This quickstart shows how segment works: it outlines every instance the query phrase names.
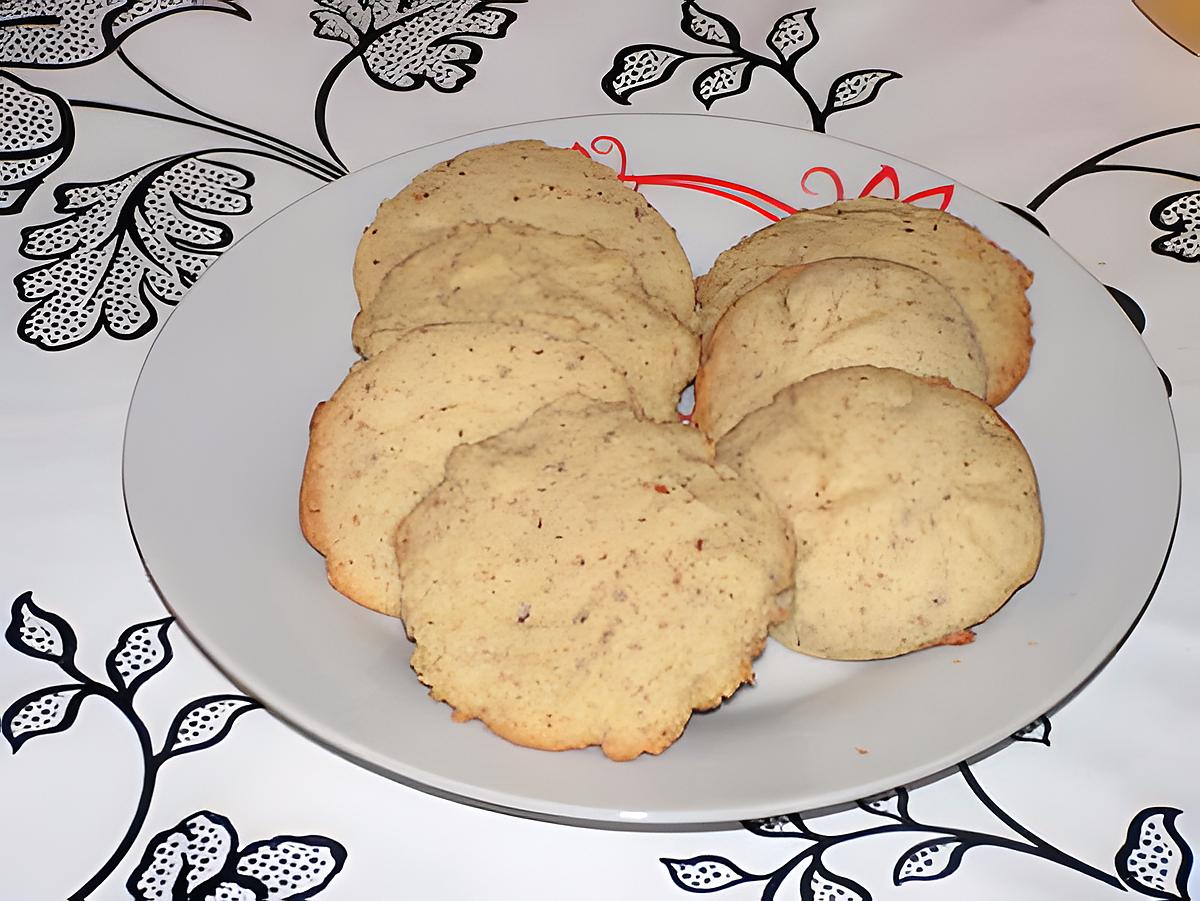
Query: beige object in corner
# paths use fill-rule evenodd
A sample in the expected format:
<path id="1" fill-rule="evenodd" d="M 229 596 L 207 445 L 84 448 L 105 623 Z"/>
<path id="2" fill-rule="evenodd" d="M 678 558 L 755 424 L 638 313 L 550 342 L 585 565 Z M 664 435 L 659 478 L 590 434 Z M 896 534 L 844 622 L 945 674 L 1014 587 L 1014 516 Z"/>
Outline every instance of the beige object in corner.
<path id="1" fill-rule="evenodd" d="M 780 392 L 772 404 L 750 414 L 717 445 L 717 458 L 758 483 L 792 522 L 796 544 L 795 598 L 790 618 L 771 631 L 786 646 L 813 656 L 843 659 L 882 659 L 925 647 L 988 618 L 1035 574 L 1042 550 L 1043 524 L 1036 480 L 1030 459 L 1020 441 L 994 410 L 969 393 L 892 369 L 857 367 L 820 373 Z"/>
<path id="2" fill-rule="evenodd" d="M 853 256 L 876 258 L 911 266 L 932 275 L 950 291 L 970 319 L 985 360 L 989 379 L 986 400 L 996 406 L 1010 394 L 1027 371 L 1033 341 L 1026 290 L 1033 280 L 1030 270 L 971 226 L 951 214 L 869 196 L 797 213 L 750 235 L 718 257 L 708 273 L 696 280 L 702 330 L 708 334 L 727 307 L 782 268 L 832 257 Z"/>
<path id="3" fill-rule="evenodd" d="M 365 356 L 373 356 L 411 329 L 436 322 L 489 321 L 533 328 L 559 338 L 580 340 L 595 346 L 621 369 L 645 414 L 662 421 L 675 421 L 680 392 L 693 378 L 699 359 L 699 339 L 673 316 L 653 304 L 626 253 L 610 250 L 589 238 L 552 232 L 526 225 L 500 222 L 463 224 L 449 230 L 444 239 L 419 250 L 392 268 L 384 279 L 374 301 L 356 317 L 353 330 L 354 345 Z"/>
<path id="4" fill-rule="evenodd" d="M 420 173 L 396 196 L 382 203 L 372 224 L 365 229 L 357 250 L 353 274 L 361 308 L 369 309 L 390 267 L 422 248 L 442 239 L 446 231 L 466 221 L 493 222 L 501 220 L 523 223 L 559 233 L 589 237 L 604 247 L 623 252 L 633 265 L 653 302 L 691 328 L 695 325 L 694 294 L 691 267 L 671 226 L 641 195 L 620 182 L 614 171 L 574 150 L 552 147 L 539 141 L 521 140 L 473 149 Z"/>
<path id="5" fill-rule="evenodd" d="M 300 497 L 300 523 L 306 539 L 326 557 L 327 574 L 333 587 L 356 602 L 390 615 L 402 614 L 393 538 L 397 523 L 441 480 L 446 456 L 459 444 L 478 441 L 517 424 L 547 402 L 574 392 L 610 402 L 631 398 L 622 374 L 599 352 L 583 342 L 561 341 L 531 330 L 486 323 L 429 326 L 409 333 L 387 350 L 353 368 L 328 402 L 320 404 L 313 415 Z"/>
<path id="6" fill-rule="evenodd" d="M 491 730 L 518 744 L 555 751 L 597 745 L 617 761 L 663 750 L 680 736 L 694 709 L 712 709 L 753 677 L 752 661 L 762 650 L 768 627 L 785 613 L 780 597 L 790 586 L 793 550 L 784 522 L 752 484 L 713 462 L 709 444 L 694 428 L 640 421 L 627 406 L 569 398 L 546 407 L 511 431 L 453 451 L 446 465 L 446 479 L 416 507 L 396 532 L 406 609 L 405 624 L 416 645 L 410 664 L 435 698 L 451 705 L 457 720 L 481 719 Z"/>
<path id="7" fill-rule="evenodd" d="M 708 356 L 696 379 L 695 421 L 715 442 L 752 411 L 771 402 L 778 391 L 817 372 L 865 364 L 900 369 L 922 376 L 941 378 L 982 398 L 986 391 L 987 370 L 971 324 L 955 298 L 939 282 L 919 270 L 886 261 L 857 258 L 832 258 L 781 270 L 728 307 L 708 339 Z"/>

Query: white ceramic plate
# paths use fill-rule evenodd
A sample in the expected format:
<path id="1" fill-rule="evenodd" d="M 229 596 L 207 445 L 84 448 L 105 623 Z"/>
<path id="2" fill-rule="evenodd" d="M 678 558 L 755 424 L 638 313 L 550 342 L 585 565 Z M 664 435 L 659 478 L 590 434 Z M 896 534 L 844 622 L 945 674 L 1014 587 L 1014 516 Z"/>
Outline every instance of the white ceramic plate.
<path id="1" fill-rule="evenodd" d="M 547 121 L 482 132 L 401 154 L 321 189 L 280 212 L 227 252 L 197 284 L 160 333 L 139 380 L 128 420 L 123 475 L 130 522 L 149 572 L 182 626 L 230 677 L 286 721 L 357 761 L 412 784 L 477 803 L 542 816 L 611 823 L 715 823 L 837 804 L 929 776 L 1000 741 L 1067 697 L 1116 649 L 1142 610 L 1165 560 L 1179 501 L 1179 459 L 1171 415 L 1160 377 L 1139 337 L 1103 287 L 1031 224 L 977 193 L 955 184 L 949 207 L 1030 266 L 1036 347 L 1028 376 L 1001 410 L 1029 448 L 1040 481 L 1046 521 L 1045 555 L 1037 578 L 979 630 L 977 642 L 875 663 L 808 660 L 771 643 L 756 667 L 759 681 L 715 712 L 695 716 L 680 741 L 662 755 L 617 765 L 594 749 L 554 754 L 514 747 L 476 723 L 454 724 L 446 706 L 431 701 L 408 666 L 410 648 L 399 623 L 349 603 L 326 584 L 322 561 L 299 534 L 297 495 L 311 411 L 338 385 L 354 357 L 349 331 L 357 306 L 350 273 L 356 242 L 379 202 L 397 192 L 416 172 L 469 148 L 522 137 L 568 146 L 608 134 L 624 144 L 627 174 L 686 173 L 748 186 L 781 202 L 813 207 L 836 198 L 828 170 L 800 180 L 812 167 L 829 167 L 851 197 L 875 178 L 877 194 L 892 195 L 891 166 L 902 198 L 953 183 L 944 176 L 879 151 L 802 130 L 707 115 L 611 115 Z M 698 273 L 706 270 L 715 254 L 767 221 L 760 212 L 705 190 L 644 182 L 641 189 L 675 227 Z M 692 181 L 710 190 L 732 191 L 769 209 L 772 202 L 710 181 Z M 620 151 L 601 140 L 593 156 L 619 166 Z M 934 192 L 918 203 L 937 206 L 945 195 Z"/>

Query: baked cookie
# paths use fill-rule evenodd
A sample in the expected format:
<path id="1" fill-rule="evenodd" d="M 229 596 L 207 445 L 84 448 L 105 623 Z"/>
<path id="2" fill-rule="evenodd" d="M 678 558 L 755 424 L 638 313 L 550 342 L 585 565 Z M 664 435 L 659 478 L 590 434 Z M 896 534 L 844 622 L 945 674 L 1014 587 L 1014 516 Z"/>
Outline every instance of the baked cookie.
<path id="1" fill-rule="evenodd" d="M 901 369 L 919 375 L 943 379 L 982 398 L 986 390 L 987 370 L 970 322 L 951 293 L 932 277 L 916 269 L 891 262 L 859 258 L 833 258 L 780 270 L 727 308 L 709 338 L 707 358 L 696 379 L 696 405 L 693 419 L 715 441 L 753 410 L 770 403 L 778 391 L 819 371 L 866 364 Z"/>
<path id="2" fill-rule="evenodd" d="M 559 340 L 530 330 L 487 323 L 435 325 L 410 332 L 388 349 L 354 367 L 330 399 L 314 411 L 300 497 L 300 523 L 306 539 L 325 556 L 330 584 L 344 595 L 372 609 L 395 616 L 401 612 L 393 538 L 396 525 L 421 498 L 441 480 L 446 456 L 458 444 L 480 440 L 519 423 L 547 402 L 574 392 L 605 401 L 629 400 L 629 391 L 618 369 L 590 344 Z"/>
<path id="3" fill-rule="evenodd" d="M 796 542 L 795 599 L 790 618 L 771 631 L 786 646 L 813 656 L 842 659 L 888 658 L 930 645 L 990 617 L 1037 569 L 1042 547 L 1043 523 L 1035 475 L 1024 446 L 994 410 L 969 393 L 894 369 L 856 367 L 819 373 L 780 392 L 772 403 L 750 414 L 717 444 L 717 459 L 757 482 L 791 521 Z"/>
<path id="4" fill-rule="evenodd" d="M 864 198 L 797 213 L 752 234 L 718 256 L 709 272 L 697 280 L 697 299 L 703 332 L 709 333 L 725 310 L 743 295 L 782 268 L 832 257 L 849 256 L 878 258 L 918 268 L 940 281 L 953 295 L 971 321 L 988 371 L 987 401 L 994 406 L 1007 397 L 1027 372 L 1032 344 L 1029 302 L 1025 294 L 1033 276 L 1022 264 L 975 229 L 949 213 L 878 198 Z"/>
<path id="5" fill-rule="evenodd" d="M 752 677 L 752 660 L 761 652 L 770 623 L 780 621 L 791 580 L 793 546 L 778 512 L 751 484 L 713 462 L 709 445 L 699 431 L 683 426 L 640 421 L 628 406 L 568 398 L 548 406 L 508 432 L 452 452 L 444 479 L 397 529 L 397 548 L 405 600 L 405 626 L 416 644 L 410 663 L 433 697 L 454 707 L 456 720 L 481 719 L 492 731 L 517 744 L 551 751 L 597 745 L 616 761 L 662 751 L 679 737 L 693 711 L 714 708 Z"/>
<path id="6" fill-rule="evenodd" d="M 494 223 L 467 223 L 449 230 L 444 239 L 418 251 L 388 271 L 372 304 L 354 319 L 354 344 L 364 356 L 372 356 L 412 328 L 437 322 L 490 321 L 533 328 L 560 338 L 582 340 L 596 347 L 621 369 L 642 409 L 652 418 L 674 422 L 680 393 L 695 374 L 699 353 L 699 339 L 670 314 L 654 306 L 626 253 L 607 249 L 591 239 L 502 221 Z"/>
<path id="7" fill-rule="evenodd" d="M 539 141 L 521 140 L 473 149 L 421 173 L 395 197 L 382 203 L 372 224 L 364 231 L 354 262 L 354 281 L 362 309 L 370 308 L 389 269 L 422 248 L 442 239 L 446 231 L 465 221 L 494 222 L 501 220 L 523 223 L 559 233 L 590 237 L 602 246 L 625 253 L 655 303 L 691 328 L 695 323 L 693 273 L 673 230 L 643 196 L 622 184 L 614 171 L 574 150 L 552 147 Z"/>

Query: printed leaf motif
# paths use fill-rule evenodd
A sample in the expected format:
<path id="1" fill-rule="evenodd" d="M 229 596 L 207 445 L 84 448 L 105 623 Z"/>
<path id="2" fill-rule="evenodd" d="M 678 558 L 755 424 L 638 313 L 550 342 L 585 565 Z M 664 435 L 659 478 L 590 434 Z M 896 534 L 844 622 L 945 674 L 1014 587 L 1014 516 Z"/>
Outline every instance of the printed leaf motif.
<path id="1" fill-rule="evenodd" d="M 51 69 L 78 66 L 98 60 L 115 50 L 123 40 L 140 27 L 173 13 L 204 9 L 216 12 L 229 13 L 248 19 L 249 15 L 234 0 L 210 0 L 182 3 L 176 0 L 22 0 L 6 0 L 0 20 L 0 65 L 22 66 Z"/>
<path id="2" fill-rule="evenodd" d="M 897 885 L 912 881 L 927 881 L 942 878 L 954 872 L 960 864 L 963 856 L 970 845 L 960 840 L 948 837 L 942 837 L 925 841 L 911 848 L 898 861 L 893 873 L 893 881 Z"/>
<path id="3" fill-rule="evenodd" d="M 330 10 L 317 10 L 310 13 L 310 16 L 316 24 L 313 34 L 319 38 L 342 41 L 356 47 L 362 36 L 347 21 L 341 13 Z"/>
<path id="4" fill-rule="evenodd" d="M 741 883 L 762 879 L 740 869 L 736 864 L 723 857 L 717 856 L 701 856 L 683 860 L 659 858 L 668 869 L 671 879 L 681 888 L 692 893 L 706 893 L 718 891 Z"/>
<path id="5" fill-rule="evenodd" d="M 259 901 L 260 895 L 256 889 L 248 885 L 241 884 L 231 881 L 222 881 L 204 892 L 198 901 Z"/>
<path id="6" fill-rule="evenodd" d="M 1153 252 L 1185 262 L 1192 263 L 1200 262 L 1200 190 L 1167 197 L 1155 205 L 1150 213 L 1150 220 L 1157 227 L 1172 233 L 1154 240 L 1151 245 Z"/>
<path id="7" fill-rule="evenodd" d="M 163 757 L 170 757 L 211 747 L 227 735 L 238 717 L 251 710 L 259 709 L 261 705 L 249 698 L 238 695 L 217 695 L 199 699 L 178 713 L 169 730 Z"/>
<path id="8" fill-rule="evenodd" d="M 14 753 L 31 737 L 65 731 L 73 724 L 83 699 L 92 692 L 81 685 L 72 684 L 40 689 L 21 697 L 11 705 L 0 720 L 0 730 L 11 745 Z"/>
<path id="9" fill-rule="evenodd" d="M 901 77 L 899 73 L 887 70 L 860 70 L 844 74 L 831 86 L 826 107 L 827 112 L 839 111 L 864 105 L 872 101 L 877 95 L 883 83 L 889 80 Z"/>
<path id="10" fill-rule="evenodd" d="M 74 134 L 73 119 L 69 105 L 58 95 L 27 83 L 11 73 L 0 72 L 0 215 L 11 215 L 21 212 L 31 194 L 65 159 L 73 144 Z"/>
<path id="11" fill-rule="evenodd" d="M 719 15 L 706 11 L 691 0 L 687 0 L 682 5 L 682 15 L 681 28 L 688 35 L 706 43 L 727 47 L 734 47 L 739 44 L 740 36 L 737 28 L 731 21 Z"/>
<path id="12" fill-rule="evenodd" d="M 106 670 L 115 687 L 119 690 L 132 695 L 143 682 L 159 671 L 169 663 L 173 654 L 167 634 L 172 618 L 164 619 L 134 625 L 125 630 L 120 637 L 116 646 L 106 659 Z"/>
<path id="13" fill-rule="evenodd" d="M 1130 888 L 1144 895 L 1185 901 L 1189 898 L 1187 885 L 1193 859 L 1191 850 L 1175 825 L 1180 810 L 1166 807 L 1152 807 L 1143 810 L 1131 821 L 1125 842 L 1117 852 L 1115 860 L 1116 871 L 1123 882 Z"/>
<path id="14" fill-rule="evenodd" d="M 622 104 L 630 104 L 629 97 L 636 92 L 652 87 L 668 79 L 681 62 L 690 57 L 670 48 L 657 45 L 643 44 L 628 47 L 618 53 L 611 68 L 602 79 L 602 88 L 611 99 Z"/>
<path id="15" fill-rule="evenodd" d="M 76 638 L 70 626 L 64 619 L 37 606 L 32 599 L 32 592 L 25 592 L 14 601 L 9 625 L 6 630 L 5 637 L 9 644 L 26 655 L 52 661 L 61 665 L 72 663 L 77 644 Z"/>
<path id="16" fill-rule="evenodd" d="M 818 855 L 810 864 L 801 881 L 801 901 L 871 901 L 871 895 L 867 889 L 847 877 L 837 875 L 826 869 Z"/>
<path id="17" fill-rule="evenodd" d="M 1122 290 L 1110 285 L 1105 285 L 1105 287 L 1139 333 L 1143 333 L 1146 325 L 1146 317 L 1144 312 L 1136 301 Z"/>
<path id="18" fill-rule="evenodd" d="M 819 35 L 813 22 L 814 8 L 788 13 L 777 20 L 767 38 L 767 42 L 784 64 L 792 64 L 818 43 Z"/>
<path id="19" fill-rule="evenodd" d="M 381 26 L 385 21 L 391 21 L 390 16 L 399 15 L 399 3 L 378 2 L 380 0 L 316 0 L 317 4 L 342 17 L 351 30 L 362 36 L 372 29 L 375 14 L 374 10 L 378 11 Z"/>
<path id="20" fill-rule="evenodd" d="M 753 64 L 745 59 L 718 65 L 702 73 L 694 82 L 693 93 L 708 110 L 716 100 L 743 93 L 749 88 Z"/>
<path id="21" fill-rule="evenodd" d="M 250 197 L 243 191 L 254 182 L 252 173 L 229 164 L 187 155 L 157 161 L 105 182 L 61 185 L 56 191 L 56 211 L 69 215 L 52 223 L 22 229 L 21 254 L 30 259 L 53 261 L 21 272 L 14 281 L 21 300 L 35 305 L 20 320 L 17 333 L 24 340 L 46 350 L 60 350 L 82 344 L 103 328 L 114 337 L 131 340 L 152 330 L 158 318 L 153 301 L 174 305 L 217 256 L 233 242 L 232 228 L 205 216 L 241 216 L 251 209 Z"/>
<path id="22" fill-rule="evenodd" d="M 790 816 L 775 816 L 769 818 L 745 821 L 742 823 L 742 827 L 755 834 L 766 837 L 783 837 L 804 838 L 811 837 L 802 824 L 798 825 Z"/>
<path id="23" fill-rule="evenodd" d="M 136 901 L 174 901 L 177 883 L 190 895 L 203 883 L 218 876 L 231 859 L 238 840 L 233 825 L 223 816 L 207 811 L 200 811 L 151 839 L 141 860 L 127 881 L 126 888 Z"/>
<path id="24" fill-rule="evenodd" d="M 344 847 L 337 842 L 321 836 L 310 835 L 301 837 L 283 836 L 249 845 L 237 855 L 236 873 L 256 880 L 266 887 L 268 900 L 275 901 L 309 898 L 322 890 L 342 868 L 347 856 Z"/>
<path id="25" fill-rule="evenodd" d="M 1050 742 L 1051 723 L 1047 716 L 1041 716 L 1032 723 L 1024 727 L 1012 736 L 1014 740 L 1019 741 L 1040 743 L 1049 746 Z"/>
<path id="26" fill-rule="evenodd" d="M 866 812 L 881 816 L 887 817 L 900 822 L 909 822 L 908 807 L 908 791 L 902 787 L 892 792 L 885 793 L 857 801 L 857 805 Z"/>
<path id="27" fill-rule="evenodd" d="M 420 0 L 410 3 L 400 3 L 395 0 L 372 0 L 367 4 L 352 0 L 317 0 L 323 8 L 309 14 L 317 25 L 314 33 L 317 37 L 341 41 L 359 49 L 366 72 L 376 84 L 388 90 L 405 91 L 415 90 L 426 84 L 441 92 L 457 92 L 476 75 L 473 65 L 482 59 L 482 47 L 466 38 L 501 39 L 516 19 L 516 12 L 496 4 L 515 4 L 525 0 Z"/>

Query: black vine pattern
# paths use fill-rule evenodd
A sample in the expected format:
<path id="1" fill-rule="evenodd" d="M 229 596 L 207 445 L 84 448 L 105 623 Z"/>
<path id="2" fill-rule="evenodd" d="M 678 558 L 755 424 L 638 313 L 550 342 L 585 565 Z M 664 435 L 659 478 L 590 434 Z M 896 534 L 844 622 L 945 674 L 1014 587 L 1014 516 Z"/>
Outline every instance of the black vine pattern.
<path id="1" fill-rule="evenodd" d="M 1149 212 L 1150 223 L 1170 234 L 1155 239 L 1150 246 L 1154 253 L 1188 263 L 1200 262 L 1200 191 L 1193 190 L 1169 196 L 1158 202 Z M 1102 172 L 1136 172 L 1171 177 L 1191 182 L 1200 182 L 1200 170 L 1186 171 L 1154 166 L 1109 162 L 1113 157 L 1126 150 L 1147 145 L 1157 140 L 1192 131 L 1200 131 L 1200 123 L 1190 123 L 1139 136 L 1104 150 L 1085 160 L 1054 180 L 1028 203 L 1029 210 L 1035 211 L 1065 185 L 1081 177 Z"/>
<path id="2" fill-rule="evenodd" d="M 735 24 L 723 16 L 705 10 L 691 0 L 682 3 L 681 28 L 687 36 L 720 50 L 690 52 L 656 44 L 629 45 L 617 53 L 612 66 L 601 80 L 602 89 L 614 102 L 629 105 L 631 95 L 666 81 L 683 62 L 695 60 L 717 60 L 716 64 L 702 71 L 692 84 L 693 95 L 709 110 L 717 100 L 741 94 L 749 89 L 752 73 L 761 67 L 781 75 L 806 104 L 813 131 L 824 132 L 828 118 L 835 113 L 864 105 L 874 100 L 885 81 L 901 77 L 899 73 L 883 69 L 862 69 L 845 73 L 834 81 L 823 104 L 818 104 L 813 94 L 799 81 L 796 70 L 800 59 L 817 45 L 819 37 L 814 21 L 815 8 L 786 13 L 775 22 L 766 39 L 771 54 L 760 54 L 746 48 Z"/>
<path id="3" fill-rule="evenodd" d="M 66 158 L 74 139 L 73 109 L 99 109 L 177 123 L 237 139 L 238 146 L 203 149 L 152 162 L 105 181 L 59 185 L 54 194 L 61 220 L 22 229 L 21 254 L 36 264 L 15 277 L 17 298 L 30 305 L 16 328 L 20 339 L 48 352 L 78 347 L 102 332 L 125 341 L 150 333 L 160 319 L 159 305 L 174 306 L 213 260 L 231 244 L 235 235 L 224 217 L 242 216 L 252 208 L 249 190 L 256 178 L 249 170 L 213 157 L 231 154 L 270 159 L 327 183 L 348 172 L 330 141 L 325 120 L 328 97 L 339 75 L 357 59 L 375 83 L 392 91 L 412 91 L 427 85 L 440 92 L 459 92 L 474 76 L 483 51 L 477 40 L 502 38 L 517 16 L 510 7 L 526 0 L 319 0 L 311 13 L 317 37 L 348 44 L 348 53 L 330 70 L 315 99 L 315 131 L 326 151 L 325 157 L 253 128 L 205 112 L 157 84 L 128 58 L 119 45 L 134 30 L 172 13 L 202 9 L 251 17 L 235 0 L 10 0 L 0 5 L 0 63 L 51 69 L 87 65 L 113 52 L 133 75 L 192 117 L 84 99 L 64 99 L 4 72 L 0 79 L 0 215 L 20 212 L 31 194 Z"/>
<path id="4" fill-rule="evenodd" d="M 317 37 L 344 42 L 353 48 L 352 54 L 361 58 L 365 71 L 378 86 L 391 90 L 410 91 L 427 84 L 442 92 L 458 91 L 477 74 L 472 66 L 482 58 L 482 48 L 467 38 L 501 38 L 516 18 L 516 13 L 498 3 L 519 3 L 525 0 L 498 0 L 491 2 L 476 0 L 428 0 L 412 3 L 400 3 L 392 0 L 316 0 L 320 8 L 310 14 L 316 25 L 314 33 Z"/>
<path id="5" fill-rule="evenodd" d="M 267 841 L 254 842 L 238 850 L 238 835 L 228 818 L 209 811 L 198 811 L 152 839 L 125 886 L 135 901 L 302 901 L 318 895 L 342 869 L 348 853 L 340 843 L 323 836 L 278 836 Z"/>
<path id="6" fill-rule="evenodd" d="M 314 122 L 319 138 L 332 159 L 342 164 L 329 138 L 325 111 L 334 83 L 351 63 L 360 59 L 367 74 L 376 85 L 392 91 L 412 91 L 427 85 L 442 93 L 459 92 L 476 74 L 475 66 L 483 57 L 482 47 L 472 39 L 498 39 L 504 37 L 517 14 L 508 7 L 527 0 L 315 0 L 319 8 L 311 12 L 316 37 L 348 44 L 351 49 L 328 73 L 317 94 L 314 109 Z"/>
<path id="7" fill-rule="evenodd" d="M 153 329 L 157 321 L 156 302 L 174 306 L 213 260 L 233 242 L 233 230 L 210 216 L 241 216 L 252 208 L 246 189 L 255 181 L 249 170 L 193 154 L 159 160 L 105 182 L 61 185 L 55 192 L 57 212 L 68 214 L 53 223 L 23 228 L 20 253 L 30 260 L 49 261 L 20 273 L 14 280 L 19 298 L 33 305 L 20 320 L 17 333 L 23 340 L 47 350 L 60 350 L 80 345 L 102 329 L 115 338 L 134 339 Z"/>
<path id="8" fill-rule="evenodd" d="M 150 678 L 163 670 L 174 656 L 168 633 L 173 620 L 169 617 L 134 625 L 123 631 L 104 662 L 108 683 L 88 676 L 75 664 L 76 635 L 65 619 L 36 605 L 30 591 L 15 599 L 5 637 L 9 645 L 25 655 L 54 663 L 72 681 L 36 690 L 12 702 L 0 718 L 0 730 L 15 754 L 30 739 L 70 729 L 84 699 L 94 696 L 108 701 L 130 724 L 137 736 L 142 757 L 142 786 L 134 816 L 110 856 L 71 898 L 75 901 L 86 898 L 121 864 L 145 822 L 160 769 L 166 762 L 181 755 L 210 747 L 226 737 L 239 716 L 261 707 L 255 700 L 239 695 L 216 695 L 199 698 L 182 707 L 156 752 L 149 731 L 133 705 L 136 692 Z M 293 873 L 288 884 L 298 886 L 292 894 L 281 895 L 272 881 L 274 857 L 259 855 L 256 846 L 249 846 L 232 866 L 251 892 L 245 899 L 306 898 L 329 881 L 345 859 L 344 849 L 326 839 L 314 839 L 330 856 L 332 868 L 316 888 L 304 888 L 304 877 Z M 203 894 L 175 894 L 174 880 L 165 894 L 134 894 L 139 898 L 221 899 L 221 884 L 205 885 Z M 298 847 L 282 851 L 284 838 L 267 844 L 286 856 L 311 853 Z M 253 865 L 270 872 L 243 873 L 243 868 Z M 197 861 L 189 861 L 179 872 L 192 872 Z M 285 839 L 302 843 L 307 839 Z"/>
<path id="9" fill-rule="evenodd" d="M 968 788 L 1003 828 L 991 833 L 923 822 L 910 811 L 910 795 L 904 787 L 857 803 L 866 818 L 860 828 L 838 834 L 824 834 L 811 828 L 799 813 L 743 822 L 744 829 L 765 838 L 785 840 L 797 848 L 778 868 L 766 873 L 749 872 L 722 855 L 703 855 L 687 859 L 661 858 L 674 885 L 691 893 L 710 893 L 745 884 L 761 884 L 760 901 L 795 896 L 796 890 L 778 894 L 787 881 L 796 880 L 801 901 L 871 901 L 871 892 L 849 876 L 832 871 L 823 858 L 827 851 L 849 842 L 861 842 L 880 835 L 905 834 L 924 837 L 901 854 L 893 867 L 893 885 L 942 879 L 957 871 L 972 848 L 992 847 L 1032 856 L 1071 870 L 1114 889 L 1131 890 L 1155 898 L 1188 901 L 1188 881 L 1193 860 L 1192 851 L 1175 823 L 1181 812 L 1170 807 L 1149 807 L 1131 819 L 1125 840 L 1114 856 L 1112 872 L 1095 867 L 1062 851 L 1021 824 L 990 797 L 966 762 L 957 767 Z M 1049 744 L 1050 720 L 1043 716 L 1013 736 L 1014 740 Z"/>
<path id="10" fill-rule="evenodd" d="M 1111 285 L 1104 286 L 1139 333 L 1144 333 L 1146 325 L 1146 316 L 1139 304 L 1125 292 Z M 1032 211 L 1035 207 L 1033 202 L 1028 209 L 1004 202 L 1003 206 L 1020 216 L 1044 234 L 1050 236 L 1049 230 Z M 1172 383 L 1160 366 L 1159 371 L 1168 399 L 1173 395 Z M 1047 189 L 1041 196 L 1042 201 L 1047 199 L 1054 191 Z M 1019 740 L 1041 740 L 1025 737 L 1020 733 L 1015 737 Z M 1049 733 L 1049 721 L 1044 725 L 1047 738 Z M 1037 723 L 1026 728 L 1033 729 Z M 1067 183 L 1064 179 L 1059 185 Z"/>
<path id="11" fill-rule="evenodd" d="M 138 29 L 165 16 L 180 12 L 202 10 L 230 13 L 246 19 L 249 15 L 233 0 L 205 0 L 199 3 L 180 0 L 8 0 L 0 10 L 0 65 L 22 66 L 38 69 L 66 68 L 94 62 L 115 50 L 125 38 Z"/>
<path id="12" fill-rule="evenodd" d="M 0 216 L 21 213 L 32 192 L 61 164 L 69 153 L 74 141 L 74 125 L 70 107 L 59 95 L 27 83 L 11 73 L 0 71 Z"/>

